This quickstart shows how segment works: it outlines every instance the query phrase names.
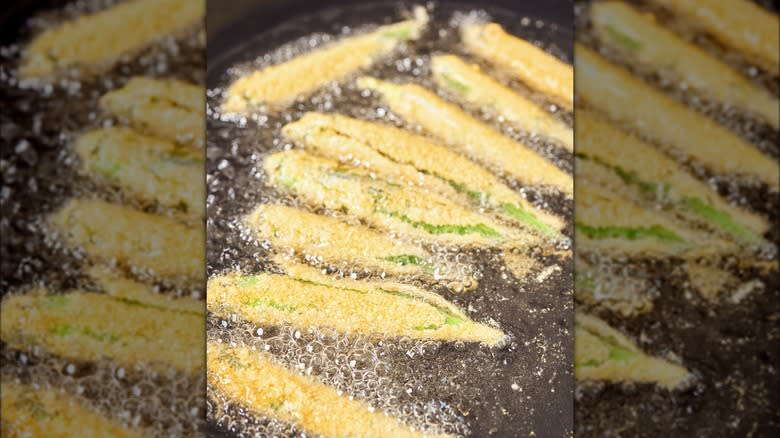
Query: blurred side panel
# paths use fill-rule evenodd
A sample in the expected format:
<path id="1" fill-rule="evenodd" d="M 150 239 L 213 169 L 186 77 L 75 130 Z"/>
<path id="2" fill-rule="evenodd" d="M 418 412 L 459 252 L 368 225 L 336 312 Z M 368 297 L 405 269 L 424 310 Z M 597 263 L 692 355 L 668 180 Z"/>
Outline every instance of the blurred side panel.
<path id="1" fill-rule="evenodd" d="M 779 82 L 777 64 L 779 22 L 776 2 L 673 0 L 582 1 L 576 2 L 575 85 L 575 297 L 578 317 L 575 338 L 575 374 L 578 389 L 575 404 L 575 435 L 579 437 L 625 436 L 774 436 L 780 432 L 777 414 L 780 353 L 780 290 L 777 249 L 780 242 L 778 175 Z"/>

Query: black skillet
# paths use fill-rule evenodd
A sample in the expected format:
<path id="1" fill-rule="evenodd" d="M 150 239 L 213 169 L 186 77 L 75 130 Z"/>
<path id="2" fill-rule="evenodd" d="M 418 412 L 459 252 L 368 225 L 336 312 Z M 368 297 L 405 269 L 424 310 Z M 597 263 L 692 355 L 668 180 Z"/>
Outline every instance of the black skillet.
<path id="1" fill-rule="evenodd" d="M 480 388 L 470 388 L 476 397 L 467 419 L 473 437 L 505 437 L 528 436 L 532 430 L 537 436 L 561 437 L 571 435 L 573 413 L 571 367 L 571 296 L 565 293 L 572 288 L 570 266 L 547 288 L 518 292 L 512 304 L 491 301 L 489 290 L 500 286 L 498 266 L 487 263 L 484 267 L 485 275 L 481 283 L 481 311 L 498 314 L 510 307 L 514 319 L 498 321 L 518 336 L 519 350 L 494 352 L 495 363 L 508 362 L 513 373 L 529 373 L 538 366 L 556 375 L 553 385 L 547 385 L 549 374 L 526 387 L 522 394 L 512 389 L 506 379 L 486 377 L 479 382 Z M 402 5 L 408 7 L 415 2 L 381 2 L 292 0 L 255 2 L 245 1 L 210 2 L 207 17 L 208 40 L 207 59 L 207 85 L 209 89 L 226 86 L 230 78 L 227 72 L 234 65 L 250 61 L 287 42 L 315 32 L 337 33 L 342 25 L 355 26 L 399 20 Z M 208 144 L 206 168 L 210 180 L 207 229 L 207 275 L 230 269 L 235 262 L 251 270 L 260 271 L 267 267 L 256 261 L 258 248 L 248 248 L 236 235 L 230 220 L 243 214 L 263 199 L 258 185 L 249 179 L 250 169 L 256 164 L 242 158 L 254 151 L 265 150 L 269 138 L 250 122 L 244 129 L 237 129 L 233 123 L 208 118 L 207 123 Z M 480 2 L 441 2 L 434 5 L 432 20 L 448 20 L 454 11 L 484 10 L 512 33 L 556 46 L 567 61 L 571 63 L 573 5 L 572 1 L 521 2 L 509 0 L 493 0 Z M 445 344 L 428 364 L 415 364 L 421 369 L 410 371 L 436 373 L 448 369 L 446 361 L 461 361 L 465 353 Z M 521 345 L 538 334 L 561 348 L 561 355 L 551 362 L 542 362 L 531 347 Z M 208 435 L 215 438 L 236 436 L 225 428 L 208 420 Z M 523 308 L 552 309 L 545 317 L 524 319 Z M 435 383 L 431 383 L 431 392 L 436 398 L 453 399 L 446 389 L 437 391 Z M 530 17 L 532 26 L 520 27 L 521 17 Z M 536 20 L 544 21 L 546 28 L 535 28 Z M 508 414 L 501 412 L 502 405 L 510 408 Z M 210 97 L 210 105 L 216 105 L 215 97 Z M 217 167 L 229 163 L 223 171 Z"/>

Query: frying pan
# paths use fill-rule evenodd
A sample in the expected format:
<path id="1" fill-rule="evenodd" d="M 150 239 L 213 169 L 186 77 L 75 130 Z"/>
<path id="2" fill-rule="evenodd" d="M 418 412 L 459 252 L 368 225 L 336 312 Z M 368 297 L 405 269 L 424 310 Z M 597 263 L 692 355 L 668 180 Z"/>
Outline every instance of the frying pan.
<path id="1" fill-rule="evenodd" d="M 421 390 L 429 400 L 442 400 L 463 414 L 473 437 L 485 437 L 547 436 L 552 437 L 571 436 L 573 415 L 571 362 L 572 334 L 571 262 L 557 261 L 563 270 L 543 285 L 521 284 L 508 292 L 497 254 L 477 250 L 476 258 L 484 275 L 477 290 L 461 296 L 445 295 L 463 307 L 474 304 L 480 315 L 492 315 L 501 326 L 516 336 L 513 347 L 491 352 L 475 352 L 475 346 L 441 345 L 433 353 L 418 359 L 407 358 L 404 350 L 387 352 L 399 378 L 427 382 Z M 235 65 L 249 62 L 292 40 L 317 32 L 337 34 L 343 25 L 352 27 L 399 20 L 401 8 L 409 9 L 415 2 L 402 1 L 386 2 L 289 0 L 256 2 L 246 1 L 210 2 L 208 13 L 207 86 L 210 90 L 208 102 L 212 109 L 220 105 L 217 90 L 231 81 L 228 71 Z M 250 156 L 269 151 L 282 119 L 270 113 L 264 127 L 250 122 L 241 125 L 207 116 L 207 217 L 207 272 L 209 276 L 240 267 L 248 272 L 258 272 L 268 269 L 265 251 L 237 237 L 236 220 L 258 204 L 267 201 L 265 189 L 254 175 L 260 161 Z M 512 33 L 556 47 L 556 54 L 571 62 L 573 3 L 569 1 L 525 2 L 492 0 L 477 2 L 434 2 L 431 26 L 442 26 L 455 11 L 483 10 Z M 379 105 L 351 89 L 334 102 L 335 110 L 342 110 L 339 105 L 372 107 Z M 208 435 L 215 438 L 236 437 L 229 427 L 210 418 L 207 423 Z M 206 330 L 218 332 L 234 323 L 211 315 Z M 250 414 L 238 412 L 236 422 L 253 422 Z M 572 208 L 559 204 L 553 208 L 567 217 Z M 439 381 L 457 381 L 461 390 L 454 391 Z M 504 291 L 512 300 L 500 301 L 495 297 Z M 520 26 L 523 16 L 531 19 L 531 26 Z M 543 29 L 535 27 L 536 19 L 545 22 Z M 235 323 L 235 333 L 247 328 Z M 473 367 L 472 371 L 464 372 L 460 365 Z M 300 111 L 313 109 L 301 103 Z M 541 353 L 543 348 L 549 348 L 550 354 Z"/>

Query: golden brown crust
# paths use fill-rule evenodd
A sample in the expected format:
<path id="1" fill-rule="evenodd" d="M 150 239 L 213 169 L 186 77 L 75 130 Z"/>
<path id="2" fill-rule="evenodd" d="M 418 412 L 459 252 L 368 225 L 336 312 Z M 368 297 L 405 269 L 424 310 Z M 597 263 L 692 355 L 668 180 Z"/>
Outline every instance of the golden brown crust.
<path id="1" fill-rule="evenodd" d="M 351 335 L 359 333 L 378 338 L 387 337 L 406 337 L 418 339 L 477 342 L 492 346 L 502 344 L 506 337 L 501 330 L 474 322 L 459 309 L 435 294 L 415 287 L 391 283 L 334 279 L 305 267 L 298 267 L 286 275 L 264 274 L 250 275 L 233 273 L 210 278 L 208 283 L 207 302 L 209 310 L 221 315 L 237 314 L 250 321 L 263 326 L 289 324 L 299 329 L 327 328 Z"/>
<path id="2" fill-rule="evenodd" d="M 439 194 L 470 208 L 487 209 L 502 219 L 537 232 L 541 229 L 551 234 L 563 228 L 563 221 L 552 214 L 537 208 L 485 169 L 468 159 L 423 137 L 384 124 L 369 122 L 335 114 L 307 113 L 297 121 L 284 126 L 282 133 L 317 154 L 363 168 L 383 178 L 400 184 L 416 186 Z"/>
<path id="3" fill-rule="evenodd" d="M 636 63 L 676 75 L 678 79 L 699 92 L 707 99 L 715 101 L 727 106 L 735 106 L 742 109 L 768 123 L 776 130 L 780 125 L 780 102 L 767 91 L 755 86 L 743 76 L 712 56 L 658 24 L 652 15 L 642 14 L 626 4 L 613 1 L 592 3 L 590 16 L 594 31 L 601 41 L 622 54 L 628 62 Z"/>
<path id="4" fill-rule="evenodd" d="M 247 226 L 255 232 L 258 238 L 269 241 L 277 250 L 298 252 L 305 257 L 331 264 L 347 263 L 374 270 L 398 275 L 429 276 L 424 266 L 432 262 L 432 255 L 420 246 L 401 241 L 362 225 L 345 223 L 334 217 L 315 214 L 301 209 L 277 204 L 261 204 L 243 220 Z"/>
<path id="5" fill-rule="evenodd" d="M 143 132 L 178 143 L 203 147 L 205 132 L 204 124 L 205 114 L 205 91 L 203 87 L 172 79 L 159 79 L 143 77 L 133 77 L 124 87 L 111 91 L 100 98 L 100 107 L 107 111 L 128 120 L 133 127 Z"/>
<path id="6" fill-rule="evenodd" d="M 688 228 L 668 215 L 645 208 L 612 193 L 600 186 L 586 180 L 580 179 L 577 184 L 576 236 L 578 249 L 587 252 L 598 252 L 629 255 L 642 257 L 665 256 L 698 257 L 698 256 L 731 254 L 739 250 L 737 245 L 715 237 L 710 233 Z M 642 230 L 633 233 L 627 230 Z M 604 230 L 621 230 L 615 232 Z"/>
<path id="7" fill-rule="evenodd" d="M 573 109 L 574 87 L 574 80 L 572 66 L 547 53 L 529 42 L 508 33 L 499 25 L 495 23 L 479 24 L 466 23 L 461 29 L 462 40 L 469 51 L 482 58 L 513 74 L 518 79 L 544 94 L 553 101 L 568 109 Z"/>
<path id="8" fill-rule="evenodd" d="M 625 124 L 651 138 L 662 146 L 678 152 L 686 158 L 691 158 L 705 165 L 718 175 L 748 175 L 756 177 L 774 190 L 780 185 L 778 164 L 774 160 L 714 121 L 674 101 L 626 71 L 614 65 L 582 44 L 576 43 L 577 97 L 605 114 L 614 121 Z"/>
<path id="9" fill-rule="evenodd" d="M 500 224 L 491 218 L 471 211 L 439 195 L 385 181 L 353 168 L 343 168 L 335 161 L 319 158 L 299 150 L 291 150 L 267 156 L 263 164 L 269 182 L 281 190 L 293 193 L 313 205 L 320 205 L 335 211 L 343 211 L 377 228 L 404 236 L 408 239 L 452 245 L 456 244 L 498 246 L 506 244 L 515 244 L 523 248 L 540 243 L 540 238 Z"/>
<path id="10" fill-rule="evenodd" d="M 686 19 L 689 24 L 696 27 L 713 36 L 723 43 L 744 53 L 746 57 L 776 75 L 780 69 L 780 36 L 777 30 L 779 25 L 778 17 L 755 3 L 747 0 L 652 0 Z"/>
<path id="11" fill-rule="evenodd" d="M 126 207 L 98 200 L 72 199 L 48 218 L 50 225 L 63 236 L 68 246 L 84 249 L 89 257 L 94 260 L 107 262 L 113 260 L 130 267 L 167 279 L 181 278 L 194 281 L 203 277 L 203 265 L 205 257 L 202 229 L 186 226 L 172 219 L 142 212 Z"/>
<path id="12" fill-rule="evenodd" d="M 24 58 L 19 74 L 25 78 L 38 78 L 50 76 L 65 68 L 76 65 L 92 70 L 100 70 L 112 66 L 122 54 L 138 51 L 167 35 L 177 33 L 200 24 L 205 14 L 205 0 L 131 0 L 95 14 L 84 16 L 44 32 L 35 38 L 26 49 Z"/>
<path id="13" fill-rule="evenodd" d="M 390 108 L 408 121 L 419 125 L 451 147 L 488 166 L 500 170 L 525 185 L 553 187 L 567 194 L 572 193 L 573 185 L 572 177 L 526 146 L 500 134 L 495 130 L 469 115 L 456 106 L 445 101 L 432 92 L 416 84 L 396 84 L 369 77 L 358 78 L 357 84 L 359 88 L 376 91 Z"/>
<path id="14" fill-rule="evenodd" d="M 222 109 L 229 112 L 240 112 L 261 104 L 266 104 L 276 107 L 285 105 L 300 95 L 305 95 L 331 81 L 337 81 L 371 65 L 375 60 L 390 53 L 403 41 L 417 39 L 427 24 L 428 18 L 424 8 L 417 7 L 414 19 L 380 27 L 376 30 L 368 34 L 349 37 L 307 54 L 302 55 L 283 63 L 270 66 L 242 77 L 233 82 L 227 90 Z"/>
<path id="15" fill-rule="evenodd" d="M 2 420 L 0 424 L 2 436 L 12 438 L 70 438 L 76 436 L 87 438 L 112 437 L 121 438 L 142 438 L 148 436 L 142 431 L 125 427 L 105 417 L 88 407 L 76 397 L 53 388 L 40 388 L 25 384 L 11 382 L 4 379 L 2 383 Z"/>
<path id="16" fill-rule="evenodd" d="M 208 384 L 212 388 L 256 414 L 267 416 L 296 424 L 310 433 L 329 437 L 422 438 L 446 438 L 447 435 L 430 435 L 420 432 L 415 432 L 399 421 L 379 411 L 375 411 L 361 401 L 351 399 L 311 377 L 301 376 L 274 362 L 258 351 L 243 347 L 233 347 L 210 341 L 207 346 Z"/>
<path id="17" fill-rule="evenodd" d="M 188 218 L 197 220 L 205 215 L 204 208 L 205 185 L 196 183 L 202 179 L 205 165 L 202 151 L 191 147 L 178 146 L 168 141 L 143 135 L 125 127 L 112 127 L 95 130 L 81 135 L 76 142 L 76 151 L 81 162 L 81 171 L 106 184 L 118 187 L 129 196 L 138 198 L 144 203 L 150 205 L 158 203 Z"/>
<path id="18" fill-rule="evenodd" d="M 649 356 L 640 351 L 634 342 L 599 318 L 576 311 L 575 318 L 575 375 L 578 380 L 592 379 L 619 382 L 653 383 L 665 389 L 674 390 L 685 386 L 692 380 L 692 376 L 684 367 L 659 358 Z"/>
<path id="19" fill-rule="evenodd" d="M 2 302 L 2 340 L 14 348 L 25 350 L 38 346 L 51 353 L 71 360 L 94 361 L 106 358 L 125 366 L 132 367 L 139 363 L 148 363 L 154 366 L 164 364 L 189 374 L 202 370 L 203 333 L 205 329 L 205 321 L 202 314 L 184 312 L 178 309 L 162 308 L 149 303 L 102 294 L 79 291 L 74 291 L 61 295 L 50 295 L 41 289 L 26 294 L 6 296 Z"/>
<path id="20" fill-rule="evenodd" d="M 439 87 L 447 89 L 454 98 L 461 102 L 493 112 L 497 116 L 503 118 L 521 130 L 549 138 L 570 151 L 573 151 L 574 137 L 572 129 L 529 100 L 482 72 L 477 64 L 470 64 L 456 55 L 437 55 L 432 58 L 431 65 L 433 77 Z"/>
<path id="21" fill-rule="evenodd" d="M 759 235 L 765 234 L 769 227 L 768 221 L 759 215 L 732 205 L 720 196 L 705 183 L 697 179 L 684 170 L 682 166 L 654 147 L 598 118 L 590 110 L 578 109 L 576 130 L 577 136 L 577 155 L 587 157 L 585 161 L 600 162 L 604 164 L 578 162 L 578 174 L 590 178 L 597 177 L 588 170 L 595 169 L 610 174 L 612 181 L 617 180 L 617 184 L 606 184 L 605 188 L 615 190 L 617 185 L 638 194 L 638 198 L 648 198 L 653 205 L 661 203 L 680 204 L 686 199 L 694 198 L 699 199 L 719 210 L 728 214 L 735 222 Z M 628 182 L 619 178 L 616 170 L 608 170 L 607 166 L 612 166 L 625 174 L 629 172 L 636 181 Z M 657 188 L 656 193 L 639 193 L 644 190 L 640 184 L 654 184 Z M 702 217 L 689 213 L 685 216 L 701 224 L 704 220 Z M 685 215 L 685 207 L 678 206 L 674 210 Z M 711 228 L 715 225 L 704 222 Z M 604 177 L 599 183 L 605 184 Z"/>

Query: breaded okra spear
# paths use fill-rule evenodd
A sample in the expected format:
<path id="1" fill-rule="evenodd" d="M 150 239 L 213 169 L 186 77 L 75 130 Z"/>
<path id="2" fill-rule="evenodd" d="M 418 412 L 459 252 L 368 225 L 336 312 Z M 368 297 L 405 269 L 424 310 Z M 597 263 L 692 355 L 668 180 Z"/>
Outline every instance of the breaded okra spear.
<path id="1" fill-rule="evenodd" d="M 205 326 L 204 313 L 179 308 L 175 305 L 192 299 L 181 298 L 166 306 L 161 305 L 155 293 L 137 283 L 131 295 L 101 294 L 74 290 L 64 294 L 49 294 L 43 290 L 35 290 L 28 293 L 7 295 L 2 301 L 2 319 L 0 323 L 2 340 L 11 347 L 26 351 L 37 346 L 52 354 L 72 360 L 93 361 L 106 358 L 124 366 L 131 367 L 138 363 L 164 364 L 186 373 L 191 374 L 203 369 L 202 352 Z"/>
<path id="2" fill-rule="evenodd" d="M 398 183 L 415 185 L 435 192 L 450 199 L 462 201 L 464 205 L 488 209 L 502 218 L 546 235 L 559 237 L 563 222 L 557 217 L 535 207 L 489 172 L 466 158 L 422 137 L 388 125 L 369 122 L 335 114 L 307 113 L 300 120 L 285 125 L 282 131 L 285 136 L 305 146 L 308 150 L 331 159 L 352 163 L 376 173 L 381 177 Z"/>
<path id="3" fill-rule="evenodd" d="M 715 173 L 723 175 L 735 174 L 752 175 L 773 189 L 777 189 L 780 184 L 778 164 L 774 160 L 711 119 L 678 103 L 624 70 L 612 64 L 584 45 L 576 44 L 576 68 L 578 97 L 619 123 L 624 123 L 662 145 L 702 163 Z"/>
<path id="4" fill-rule="evenodd" d="M 204 198 L 205 188 L 203 184 L 196 184 L 201 178 L 204 171 L 204 157 L 202 151 L 191 147 L 178 146 L 168 141 L 153 137 L 142 135 L 131 129 L 123 127 L 113 127 L 94 130 L 79 137 L 76 143 L 76 150 L 81 162 L 81 171 L 107 184 L 118 187 L 129 195 L 134 196 L 149 204 L 158 203 L 165 206 L 199 218 L 204 215 Z"/>
<path id="5" fill-rule="evenodd" d="M 93 437 L 140 438 L 148 436 L 140 430 L 125 427 L 90 408 L 78 397 L 64 392 L 57 388 L 47 387 L 38 387 L 27 384 L 13 382 L 3 377 L 0 418 L 0 431 L 3 437 L 54 438 Z"/>
<path id="6" fill-rule="evenodd" d="M 602 42 L 617 50 L 630 62 L 671 73 L 707 98 L 730 107 L 734 106 L 742 109 L 771 125 L 776 130 L 780 125 L 780 101 L 769 92 L 756 86 L 725 64 L 657 23 L 653 17 L 641 13 L 624 3 L 613 1 L 593 3 L 590 8 L 590 15 L 594 30 Z"/>
<path id="7" fill-rule="evenodd" d="M 502 171 L 522 184 L 532 186 L 547 186 L 555 188 L 566 194 L 571 194 L 573 189 L 572 177 L 524 145 L 504 136 L 454 105 L 445 101 L 434 93 L 416 84 L 395 84 L 370 77 L 364 77 L 357 80 L 358 88 L 375 91 L 389 107 L 409 122 L 418 124 L 448 145 L 479 162 Z"/>
<path id="8" fill-rule="evenodd" d="M 205 0 L 131 0 L 119 4 L 103 11 L 67 22 L 46 31 L 36 37 L 26 49 L 19 74 L 24 78 L 49 76 L 63 69 L 73 66 L 83 67 L 90 70 L 101 70 L 111 67 L 122 55 L 143 49 L 166 35 L 175 34 L 196 26 L 203 20 L 205 13 Z"/>
<path id="9" fill-rule="evenodd" d="M 269 182 L 280 190 L 295 194 L 310 204 L 324 206 L 332 210 L 343 211 L 347 214 L 361 219 L 378 228 L 398 233 L 408 238 L 443 244 L 452 244 L 529 247 L 539 245 L 541 238 L 501 224 L 491 218 L 474 212 L 436 194 L 408 186 L 403 186 L 373 177 L 368 173 L 355 168 L 342 166 L 338 162 L 317 157 L 299 150 L 291 150 L 267 156 L 263 164 Z"/>
<path id="10" fill-rule="evenodd" d="M 633 200 L 644 203 L 651 209 L 657 205 L 670 206 L 678 215 L 705 225 L 709 228 L 748 244 L 766 243 L 761 237 L 769 228 L 768 222 L 758 215 L 731 205 L 708 186 L 685 171 L 680 165 L 657 149 L 599 119 L 588 110 L 578 109 L 576 129 L 577 135 L 577 155 L 583 165 L 577 169 L 578 175 L 585 175 L 591 178 L 599 178 L 599 167 L 611 175 L 600 178 L 602 184 L 610 185 L 610 189 L 619 190 L 621 194 L 627 194 Z"/>
<path id="11" fill-rule="evenodd" d="M 107 111 L 128 120 L 133 127 L 146 133 L 182 144 L 190 144 L 202 148 L 204 139 L 205 95 L 204 87 L 177 80 L 140 77 L 134 77 L 121 88 L 111 91 L 100 98 L 100 107 Z"/>
<path id="12" fill-rule="evenodd" d="M 347 334 L 363 334 L 377 338 L 390 337 L 476 342 L 491 346 L 502 345 L 506 337 L 501 330 L 473 321 L 459 309 L 436 294 L 416 287 L 388 281 L 373 282 L 365 280 L 335 279 L 322 274 L 316 268 L 286 263 L 287 275 L 231 273 L 210 278 L 207 287 L 207 304 L 210 311 L 220 315 L 236 314 L 259 325 L 289 324 L 299 329 L 328 328 Z"/>
<path id="13" fill-rule="evenodd" d="M 268 241 L 278 250 L 290 250 L 302 254 L 307 258 L 333 265 L 341 263 L 349 263 L 375 271 L 426 278 L 431 277 L 457 280 L 465 284 L 476 280 L 462 278 L 453 273 L 453 269 L 442 263 L 433 263 L 432 255 L 422 247 L 396 239 L 359 224 L 348 224 L 334 217 L 319 215 L 297 208 L 274 204 L 262 204 L 246 217 L 245 224 L 256 233 L 257 237 Z"/>
<path id="14" fill-rule="evenodd" d="M 641 207 L 629 200 L 611 193 L 608 189 L 580 177 L 577 184 L 576 201 L 575 228 L 578 250 L 606 252 L 639 257 L 666 256 L 691 257 L 728 254 L 738 250 L 738 246 L 713 236 L 709 233 L 687 228 L 663 213 L 654 210 Z"/>
<path id="15" fill-rule="evenodd" d="M 756 63 L 775 75 L 780 71 L 780 36 L 777 31 L 779 24 L 777 15 L 766 10 L 754 2 L 746 0 L 651 0 L 686 19 L 686 23 L 709 34 L 722 43 L 741 52 L 751 61 Z"/>
<path id="16" fill-rule="evenodd" d="M 572 129 L 529 100 L 482 72 L 477 64 L 470 64 L 456 55 L 435 55 L 430 62 L 433 76 L 438 86 L 448 90 L 458 101 L 489 110 L 497 116 L 502 117 L 519 129 L 551 139 L 568 150 L 572 152 L 574 141 Z"/>
<path id="17" fill-rule="evenodd" d="M 672 390 L 684 387 L 692 380 L 692 376 L 684 367 L 659 358 L 648 356 L 639 349 L 635 343 L 600 319 L 580 312 L 575 312 L 575 375 L 578 380 L 594 379 L 615 382 L 653 383 L 664 389 Z"/>
<path id="18" fill-rule="evenodd" d="M 243 346 L 229 346 L 221 343 L 209 341 L 207 345 L 208 386 L 254 413 L 292 423 L 313 435 L 332 437 L 418 438 L 445 438 L 449 435 L 432 435 L 417 431 L 380 411 L 376 411 L 364 403 L 341 394 L 335 389 L 325 385 L 314 377 L 300 375 L 275 362 L 263 353 Z"/>
<path id="19" fill-rule="evenodd" d="M 307 54 L 302 55 L 280 64 L 273 65 L 239 78 L 228 87 L 222 108 L 226 111 L 233 112 L 244 111 L 254 106 L 264 104 L 274 107 L 283 106 L 299 96 L 308 94 L 329 82 L 338 81 L 360 70 L 368 67 L 377 60 L 391 53 L 404 41 L 417 39 L 426 28 L 428 17 L 424 8 L 417 6 L 414 10 L 414 18 L 394 24 L 382 26 L 367 34 L 348 37 Z"/>
<path id="20" fill-rule="evenodd" d="M 461 36 L 464 44 L 471 53 L 490 62 L 514 75 L 518 79 L 547 96 L 553 101 L 568 109 L 573 109 L 574 85 L 572 66 L 562 61 L 529 42 L 508 33 L 499 25 L 495 23 L 482 24 L 465 22 L 461 28 Z"/>
<path id="21" fill-rule="evenodd" d="M 392 133 L 381 129 L 387 125 L 361 121 L 337 114 L 307 113 L 301 119 L 287 124 L 282 129 L 282 134 L 288 139 L 304 147 L 307 152 L 351 166 L 363 169 L 383 179 L 403 185 L 411 185 L 435 192 L 455 200 L 460 200 L 459 192 L 451 184 L 435 175 L 420 170 L 409 164 L 396 161 L 393 156 L 386 154 L 379 148 L 372 148 L 360 134 L 369 134 L 375 126 L 372 135 L 377 136 Z M 334 125 L 343 120 L 361 123 L 362 128 L 357 135 L 353 135 L 345 129 L 340 130 Z"/>
<path id="22" fill-rule="evenodd" d="M 203 262 L 205 258 L 202 229 L 186 226 L 172 219 L 146 213 L 127 207 L 98 200 L 73 199 L 66 202 L 64 206 L 49 217 L 49 224 L 63 236 L 67 246 L 85 249 L 89 258 L 98 261 L 106 261 L 115 260 L 123 265 L 142 270 L 154 275 L 169 279 L 183 278 L 190 280 L 203 279 Z"/>

